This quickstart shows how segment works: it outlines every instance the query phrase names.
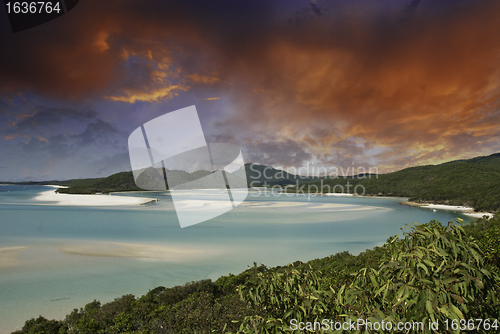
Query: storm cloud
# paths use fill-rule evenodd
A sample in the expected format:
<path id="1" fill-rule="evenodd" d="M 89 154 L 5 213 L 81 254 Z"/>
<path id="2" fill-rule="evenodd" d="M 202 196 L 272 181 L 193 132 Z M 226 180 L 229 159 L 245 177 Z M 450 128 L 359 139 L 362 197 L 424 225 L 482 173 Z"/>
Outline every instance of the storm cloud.
<path id="1" fill-rule="evenodd" d="M 3 46 L 0 52 L 0 122 L 4 148 L 17 137 L 29 151 L 51 146 L 44 140 L 65 135 L 84 146 L 97 147 L 103 159 L 113 155 L 107 145 L 124 153 L 127 133 L 145 121 L 138 113 L 155 115 L 193 104 L 197 104 L 208 137 L 227 138 L 243 147 L 247 161 L 296 167 L 308 161 L 347 167 L 353 164 L 376 165 L 384 172 L 415 165 L 441 162 L 497 152 L 500 142 L 500 41 L 497 36 L 500 29 L 500 3 L 496 1 L 394 0 L 312 1 L 107 1 L 87 0 L 58 20 L 15 34 L 11 33 L 5 22 L 0 23 L 0 38 Z M 99 136 L 84 135 L 107 125 L 116 131 L 115 137 L 98 140 Z M 34 100 L 38 96 L 54 101 L 41 111 Z M 71 134 L 64 131 L 80 124 L 84 127 Z M 93 113 L 81 106 L 87 101 L 94 106 Z"/>

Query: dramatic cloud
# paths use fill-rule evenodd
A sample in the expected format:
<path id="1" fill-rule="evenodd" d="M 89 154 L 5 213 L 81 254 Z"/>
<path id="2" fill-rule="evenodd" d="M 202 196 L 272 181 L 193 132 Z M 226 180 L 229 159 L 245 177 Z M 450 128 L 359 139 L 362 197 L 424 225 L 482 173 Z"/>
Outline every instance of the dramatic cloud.
<path id="1" fill-rule="evenodd" d="M 5 22 L 0 23 L 0 98 L 0 126 L 4 145 L 18 141 L 25 145 L 24 151 L 46 150 L 59 135 L 71 138 L 72 142 L 99 148 L 103 157 L 112 155 L 104 147 L 108 138 L 101 142 L 74 137 L 104 126 L 101 121 L 115 128 L 123 139 L 114 139 L 119 147 L 125 147 L 127 131 L 137 127 L 149 117 L 197 103 L 206 133 L 210 138 L 227 138 L 243 147 L 247 160 L 283 166 L 298 166 L 307 162 L 348 167 L 352 165 L 378 166 L 381 171 L 391 171 L 418 164 L 435 163 L 497 152 L 500 142 L 500 41 L 497 36 L 500 29 L 500 2 L 491 0 L 431 0 L 271 1 L 106 1 L 88 0 L 81 3 L 67 15 L 36 28 L 12 35 Z M 35 96 L 52 99 L 53 104 L 41 110 Z M 96 106 L 94 114 L 86 114 L 86 101 Z M 75 103 L 79 108 L 59 107 L 61 103 L 67 106 Z"/>
<path id="2" fill-rule="evenodd" d="M 61 178 L 107 176 L 100 173 L 105 170 L 112 172 L 117 172 L 129 169 L 129 163 L 126 142 L 126 134 L 120 131 L 113 125 L 96 117 L 97 113 L 92 110 L 82 110 L 55 108 L 40 108 L 31 115 L 24 116 L 19 122 L 11 122 L 9 127 L 4 131 L 3 142 L 0 141 L 0 149 L 4 158 L 2 161 L 5 166 L 3 173 L 9 173 L 14 174 L 20 171 L 31 180 L 61 179 Z M 109 160 L 110 155 L 118 158 L 113 161 Z M 106 161 L 106 166 L 99 165 L 102 161 Z M 21 176 L 16 179 L 25 179 Z M 96 170 L 95 166 L 100 166 Z"/>
<path id="3" fill-rule="evenodd" d="M 253 103 L 247 112 L 236 114 L 238 120 L 227 123 L 232 125 L 246 122 L 272 123 L 277 131 L 284 126 L 300 129 L 308 125 L 322 123 L 340 129 L 336 139 L 328 135 L 315 142 L 319 152 L 323 149 L 325 140 L 332 139 L 333 145 L 349 137 L 385 151 L 378 155 L 388 171 L 415 164 L 439 162 L 459 157 L 487 154 L 498 150 L 500 125 L 499 103 L 500 99 L 499 70 L 500 44 L 494 32 L 500 29 L 500 21 L 495 19 L 500 12 L 500 4 L 492 2 L 474 3 L 469 3 L 445 12 L 437 10 L 439 6 L 428 3 L 426 8 L 418 6 L 424 13 L 420 17 L 417 12 L 410 22 L 401 22 L 397 11 L 393 16 L 369 11 L 352 12 L 349 16 L 344 12 L 334 19 L 334 28 L 327 30 L 323 25 L 313 22 L 308 26 L 302 25 L 294 38 L 281 38 L 268 48 L 262 48 L 245 63 L 230 71 L 244 74 L 247 83 L 251 81 L 267 99 L 261 99 L 262 104 Z M 241 99 L 244 93 L 234 95 L 234 101 Z M 309 32 L 310 38 L 296 37 Z M 331 145 L 330 152 L 336 152 L 336 146 Z"/>

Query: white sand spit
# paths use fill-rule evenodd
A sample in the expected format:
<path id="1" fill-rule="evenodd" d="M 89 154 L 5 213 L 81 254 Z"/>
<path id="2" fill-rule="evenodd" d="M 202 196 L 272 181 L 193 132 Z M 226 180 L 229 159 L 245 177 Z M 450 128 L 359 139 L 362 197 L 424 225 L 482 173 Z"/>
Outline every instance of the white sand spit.
<path id="1" fill-rule="evenodd" d="M 491 218 L 495 215 L 491 213 L 478 212 L 476 213 L 464 213 L 465 215 L 476 218 L 481 218 L 486 215 L 489 218 Z"/>
<path id="2" fill-rule="evenodd" d="M 52 190 L 41 192 L 38 196 L 33 198 L 38 201 L 49 202 L 55 202 L 56 205 L 69 206 L 115 206 L 138 205 L 144 204 L 151 201 L 155 201 L 157 199 L 141 197 L 122 196 L 106 195 L 105 194 L 97 195 L 64 194 L 57 193 Z"/>
<path id="3" fill-rule="evenodd" d="M 489 218 L 493 217 L 493 213 L 483 212 L 474 212 L 474 210 L 472 207 L 462 206 L 443 205 L 441 204 L 429 204 L 421 203 L 423 204 L 415 203 L 413 204 L 416 206 L 432 209 L 440 210 L 457 211 L 462 213 L 468 216 L 476 218 L 480 218 L 486 215 Z"/>
<path id="4" fill-rule="evenodd" d="M 320 195 L 327 196 L 335 196 L 339 197 L 346 196 L 353 196 L 353 194 L 347 193 L 323 193 Z"/>

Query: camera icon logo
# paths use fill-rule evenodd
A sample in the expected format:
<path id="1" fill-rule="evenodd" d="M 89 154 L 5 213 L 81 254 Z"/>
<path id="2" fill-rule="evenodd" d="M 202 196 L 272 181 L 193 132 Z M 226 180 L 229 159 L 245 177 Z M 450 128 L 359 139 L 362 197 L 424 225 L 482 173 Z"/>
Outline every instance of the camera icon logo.
<path id="1" fill-rule="evenodd" d="M 138 187 L 145 190 L 160 191 L 165 191 L 169 190 L 181 228 L 197 224 L 211 219 L 231 210 L 243 202 L 248 194 L 247 178 L 242 153 L 238 146 L 227 143 L 207 143 L 201 125 L 195 106 L 192 106 L 170 112 L 149 121 L 136 129 L 129 135 L 128 142 L 129 152 L 132 170 L 135 182 Z"/>

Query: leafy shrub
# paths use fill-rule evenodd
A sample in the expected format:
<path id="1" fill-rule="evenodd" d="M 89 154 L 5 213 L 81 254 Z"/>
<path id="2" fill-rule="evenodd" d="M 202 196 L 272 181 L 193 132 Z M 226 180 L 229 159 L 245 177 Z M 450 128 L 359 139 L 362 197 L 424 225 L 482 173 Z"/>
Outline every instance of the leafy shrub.
<path id="1" fill-rule="evenodd" d="M 499 279 L 484 268 L 481 251 L 473 238 L 466 236 L 461 226 L 450 222 L 445 229 L 432 224 L 417 225 L 401 240 L 395 239 L 390 243 L 391 255 L 383 259 L 378 270 L 372 269 L 359 271 L 355 280 L 343 293 L 339 293 L 337 301 L 343 306 L 348 318 L 356 319 L 361 318 L 374 322 L 383 320 L 396 322 L 422 321 L 424 325 L 423 333 L 431 333 L 428 325 L 429 321 L 438 321 L 442 325 L 444 320 L 486 318 L 496 317 L 499 305 L 495 283 Z M 442 327 L 440 332 L 445 332 Z M 449 332 L 459 333 L 451 330 Z"/>

